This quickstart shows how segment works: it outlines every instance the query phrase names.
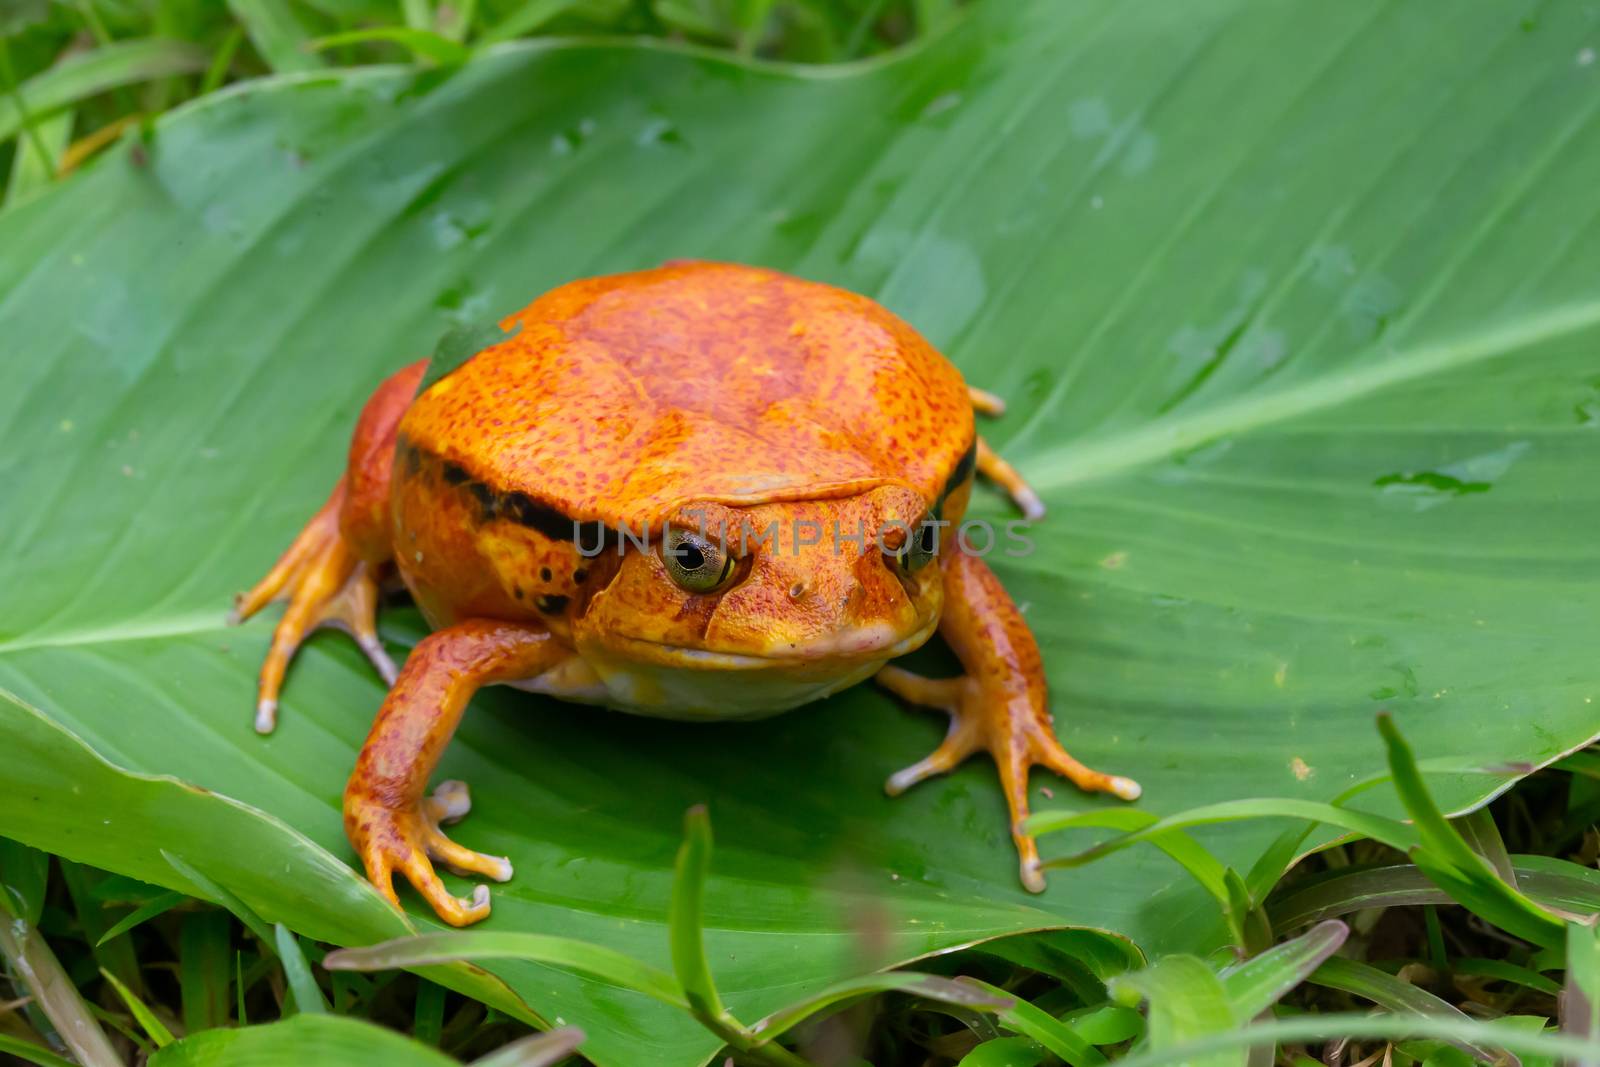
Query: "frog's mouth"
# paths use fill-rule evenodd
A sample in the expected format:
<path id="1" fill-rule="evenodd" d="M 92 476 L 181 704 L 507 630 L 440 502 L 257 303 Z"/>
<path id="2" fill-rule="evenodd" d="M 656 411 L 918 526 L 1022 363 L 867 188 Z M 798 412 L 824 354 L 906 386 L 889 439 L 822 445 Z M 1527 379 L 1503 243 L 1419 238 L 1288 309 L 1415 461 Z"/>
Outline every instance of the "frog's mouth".
<path id="1" fill-rule="evenodd" d="M 658 665 L 701 671 L 791 670 L 801 674 L 851 674 L 870 661 L 885 662 L 918 649 L 931 637 L 939 621 L 934 616 L 909 635 L 901 635 L 886 626 L 862 628 L 799 644 L 784 644 L 762 652 L 733 652 L 680 645 L 612 633 L 607 640 L 611 653 Z"/>
<path id="2" fill-rule="evenodd" d="M 760 718 L 815 701 L 871 678 L 889 660 L 914 650 L 930 638 L 937 624 L 934 618 L 909 634 L 891 632 L 887 626 L 760 652 L 733 652 L 691 647 L 611 633 L 600 648 L 580 646 L 579 652 L 602 685 L 604 693 L 586 699 L 637 714 L 696 720 Z"/>

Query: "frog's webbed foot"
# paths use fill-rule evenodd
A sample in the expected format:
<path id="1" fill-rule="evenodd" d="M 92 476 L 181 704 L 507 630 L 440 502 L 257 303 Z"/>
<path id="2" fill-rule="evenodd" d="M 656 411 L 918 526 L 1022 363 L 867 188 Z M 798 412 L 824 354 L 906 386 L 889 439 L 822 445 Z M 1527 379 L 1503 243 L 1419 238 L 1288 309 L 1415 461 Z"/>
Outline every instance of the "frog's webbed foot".
<path id="1" fill-rule="evenodd" d="M 980 435 L 977 440 L 976 465 L 979 473 L 1004 488 L 1027 520 L 1036 521 L 1044 516 L 1046 509 L 1041 499 L 1014 467 L 992 450 Z M 987 416 L 1001 416 L 1007 408 L 1004 400 L 996 395 L 969 385 L 968 390 L 974 411 Z"/>
<path id="2" fill-rule="evenodd" d="M 487 885 L 476 885 L 470 898 L 459 898 L 449 894 L 429 860 L 437 861 L 461 876 L 481 875 L 498 882 L 508 881 L 514 874 L 510 859 L 475 852 L 449 839 L 439 827 L 458 821 L 470 811 L 470 798 L 466 784 L 453 780 L 442 783 L 411 810 L 393 810 L 367 794 L 346 796 L 345 827 L 371 881 L 388 900 L 400 906 L 392 881 L 396 872 L 408 880 L 446 923 L 460 927 L 485 919 L 490 910 L 490 895 Z"/>
<path id="3" fill-rule="evenodd" d="M 932 754 L 892 775 L 885 784 L 886 793 L 898 795 L 924 779 L 951 771 L 978 750 L 987 749 L 995 761 L 1010 812 L 1012 834 L 1019 857 L 1021 880 L 1028 890 L 1039 893 L 1045 886 L 1035 839 L 1019 830 L 1029 812 L 1028 777 L 1031 766 L 1045 766 L 1087 792 L 1107 792 L 1127 801 L 1139 798 L 1142 789 L 1134 780 L 1093 770 L 1072 757 L 1059 743 L 1047 719 L 1040 721 L 1026 701 L 986 691 L 980 681 L 967 675 L 949 679 L 929 679 L 889 665 L 875 677 L 881 685 L 910 703 L 943 709 L 950 715 L 950 728 L 945 738 Z"/>
<path id="4" fill-rule="evenodd" d="M 349 632 L 389 686 L 396 680 L 397 669 L 377 638 L 376 609 L 380 591 L 381 569 L 356 558 L 340 533 L 340 514 L 345 495 L 343 480 L 265 577 L 255 587 L 238 597 L 229 622 L 242 623 L 275 599 L 287 599 L 288 606 L 275 629 L 270 649 L 260 669 L 255 727 L 260 733 L 270 733 L 275 725 L 279 693 L 290 662 L 305 639 L 320 626 L 335 626 Z"/>

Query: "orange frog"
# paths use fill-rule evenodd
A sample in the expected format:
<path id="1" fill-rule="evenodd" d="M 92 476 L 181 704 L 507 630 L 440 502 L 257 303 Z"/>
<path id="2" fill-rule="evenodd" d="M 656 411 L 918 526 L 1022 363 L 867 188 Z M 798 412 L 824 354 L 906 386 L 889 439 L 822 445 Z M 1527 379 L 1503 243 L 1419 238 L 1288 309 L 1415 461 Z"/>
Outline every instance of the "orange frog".
<path id="1" fill-rule="evenodd" d="M 271 732 L 286 666 L 311 630 L 334 623 L 349 630 L 391 686 L 344 792 L 345 828 L 373 883 L 394 902 L 393 874 L 403 874 L 447 923 L 464 926 L 489 914 L 487 886 L 463 901 L 446 891 L 431 863 L 505 882 L 511 863 L 464 848 L 439 829 L 468 811 L 463 784 L 426 785 L 474 690 L 495 683 L 647 715 L 697 719 L 760 717 L 792 708 L 871 678 L 911 703 L 943 709 L 952 717 L 948 736 L 931 755 L 888 778 L 894 794 L 987 748 L 998 766 L 1026 887 L 1043 889 L 1037 846 L 1023 831 L 1029 767 L 1040 763 L 1086 789 L 1137 798 L 1136 782 L 1087 769 L 1062 748 L 1052 730 L 1040 653 L 1022 615 L 977 551 L 985 539 L 958 534 L 977 470 L 1004 486 L 1031 519 L 1043 513 L 1037 496 L 975 433 L 973 409 L 997 414 L 1000 401 L 965 384 L 959 372 L 910 327 L 870 299 L 772 271 L 727 264 L 679 261 L 654 270 L 576 281 L 546 294 L 503 322 L 493 341 L 454 368 L 415 363 L 382 382 L 358 419 L 343 479 L 269 574 L 237 603 L 241 620 L 280 596 L 289 601 L 260 674 L 256 729 Z M 432 628 L 397 671 L 377 641 L 374 616 L 381 582 L 396 571 Z M 924 643 L 937 629 L 967 673 L 936 681 L 884 664 Z"/>

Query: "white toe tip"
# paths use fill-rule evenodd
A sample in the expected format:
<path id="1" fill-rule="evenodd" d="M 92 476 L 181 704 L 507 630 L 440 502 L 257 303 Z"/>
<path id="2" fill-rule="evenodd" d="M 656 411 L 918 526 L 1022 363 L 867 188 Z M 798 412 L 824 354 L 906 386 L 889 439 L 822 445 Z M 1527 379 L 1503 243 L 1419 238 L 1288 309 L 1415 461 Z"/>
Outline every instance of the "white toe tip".
<path id="1" fill-rule="evenodd" d="M 1016 495 L 1016 502 L 1027 521 L 1038 521 L 1044 518 L 1047 509 L 1042 500 L 1030 489 L 1021 489 Z"/>
<path id="2" fill-rule="evenodd" d="M 465 783 L 458 780 L 448 780 L 437 785 L 432 797 L 439 806 L 441 822 L 454 822 L 465 817 L 471 810 L 470 792 Z"/>
<path id="3" fill-rule="evenodd" d="M 884 787 L 886 793 L 891 796 L 897 796 L 903 793 L 918 781 L 914 771 L 909 769 L 892 774 L 887 780 Z"/>
<path id="4" fill-rule="evenodd" d="M 276 701 L 264 699 L 258 702 L 254 724 L 255 731 L 262 734 L 269 734 L 275 730 L 277 706 Z"/>
<path id="5" fill-rule="evenodd" d="M 511 880 L 514 875 L 513 867 L 508 857 L 498 857 L 498 870 L 490 875 L 495 881 L 503 883 Z"/>
<path id="6" fill-rule="evenodd" d="M 1023 861 L 1020 871 L 1021 881 L 1025 889 L 1033 893 L 1042 893 L 1046 887 L 1046 883 L 1038 861 Z"/>
<path id="7" fill-rule="evenodd" d="M 479 884 L 474 887 L 469 906 L 475 909 L 488 909 L 490 901 L 490 891 L 487 885 Z"/>
<path id="8" fill-rule="evenodd" d="M 1111 784 L 1111 791 L 1121 799 L 1130 801 L 1137 800 L 1142 794 L 1142 788 L 1137 782 L 1125 777 L 1112 777 Z"/>

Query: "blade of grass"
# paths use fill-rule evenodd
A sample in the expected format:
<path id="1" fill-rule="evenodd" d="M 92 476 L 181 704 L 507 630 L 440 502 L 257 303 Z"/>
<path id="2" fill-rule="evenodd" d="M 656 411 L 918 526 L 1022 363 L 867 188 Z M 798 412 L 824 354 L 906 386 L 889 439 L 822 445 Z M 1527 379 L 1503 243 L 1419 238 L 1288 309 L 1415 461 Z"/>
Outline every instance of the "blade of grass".
<path id="1" fill-rule="evenodd" d="M 456 66 L 466 62 L 472 54 L 470 49 L 435 32 L 399 26 L 382 26 L 334 34 L 308 41 L 305 46 L 314 51 L 322 51 L 341 46 L 381 41 L 399 45 L 411 52 L 414 58 L 423 59 L 442 66 Z"/>
<path id="2" fill-rule="evenodd" d="M 1552 996 L 1560 995 L 1562 986 L 1529 968 L 1520 966 L 1501 960 L 1458 957 L 1451 962 L 1450 970 L 1455 974 L 1488 978 L 1514 984 Z"/>
<path id="3" fill-rule="evenodd" d="M 79 1065 L 35 1044 L 0 1032 L 0 1053 L 6 1053 L 39 1067 L 79 1067 Z"/>
<path id="4" fill-rule="evenodd" d="M 50 154 L 39 129 L 39 117 L 30 110 L 17 79 L 10 55 L 9 44 L 6 35 L 0 33 L 0 87 L 6 91 L 11 105 L 26 135 L 26 140 L 40 159 L 48 159 Z"/>
<path id="5" fill-rule="evenodd" d="M 1512 858 L 1519 886 L 1527 893 L 1548 907 L 1587 915 L 1600 913 L 1600 871 L 1552 856 L 1519 855 Z"/>
<path id="6" fill-rule="evenodd" d="M 1080 853 L 1046 862 L 1045 867 L 1076 866 L 1137 841 L 1149 841 L 1187 869 L 1225 909 L 1230 903 L 1225 866 L 1189 836 L 1181 832 L 1183 826 L 1138 810 L 1108 808 L 1079 813 L 1045 812 L 1035 814 L 1027 820 L 1026 831 L 1037 835 L 1072 828 L 1105 828 L 1125 831 L 1124 835 Z"/>
<path id="7" fill-rule="evenodd" d="M 293 994 L 296 1010 L 303 1013 L 322 1014 L 328 1012 L 328 1005 L 315 979 L 297 938 L 287 927 L 280 923 L 274 926 L 276 948 L 285 973 L 286 980 Z"/>
<path id="8" fill-rule="evenodd" d="M 1551 764 L 1552 768 L 1595 779 L 1600 779 L 1600 752 L 1590 749 L 1586 749 L 1571 754 Z"/>
<path id="9" fill-rule="evenodd" d="M 1454 866 L 1436 862 L 1435 855 L 1420 847 L 1411 853 L 1412 861 L 1453 900 L 1488 922 L 1515 936 L 1541 946 L 1559 946 L 1566 936 L 1564 922 L 1499 879 L 1487 864 L 1480 860 L 1478 868 L 1470 873 L 1464 873 Z"/>
<path id="10" fill-rule="evenodd" d="M 1566 943 L 1567 969 L 1565 985 L 1559 1001 L 1562 1032 L 1575 1038 L 1593 1040 L 1600 1035 L 1600 946 L 1594 926 L 1572 922 L 1568 927 Z M 1596 1052 L 1568 1062 L 1571 1067 L 1595 1067 L 1600 1064 L 1600 1049 Z"/>
<path id="11" fill-rule="evenodd" d="M 412 1036 L 424 1043 L 438 1048 L 443 1027 L 445 1006 L 445 988 L 425 979 L 420 979 L 413 1014 Z"/>
<path id="12" fill-rule="evenodd" d="M 1338 957 L 1333 957 L 1324 961 L 1307 979 L 1310 983 L 1354 994 L 1396 1013 L 1435 1017 L 1466 1022 L 1470 1018 L 1458 1009 L 1430 993 L 1368 964 Z M 1489 1060 L 1494 1058 L 1486 1047 L 1469 1041 L 1448 1039 L 1450 1044 L 1471 1056 Z"/>
<path id="13" fill-rule="evenodd" d="M 1027 1037 L 1002 1037 L 985 1041 L 975 1047 L 959 1061 L 957 1067 L 1036 1067 L 1051 1054 L 1037 1042 Z"/>
<path id="14" fill-rule="evenodd" d="M 1131 1008 L 1143 1000 L 1147 1005 L 1148 1030 L 1144 1045 L 1154 1051 L 1165 1051 L 1203 1035 L 1239 1027 L 1244 1022 L 1221 978 L 1197 957 L 1179 954 L 1162 958 L 1146 969 L 1114 979 L 1109 986 L 1114 1000 Z M 1197 1067 L 1240 1067 L 1245 1057 L 1230 1050 L 1192 1060 Z"/>
<path id="15" fill-rule="evenodd" d="M 175 1041 L 172 1033 L 136 995 L 113 974 L 108 970 L 101 968 L 100 973 L 122 1000 L 140 1026 L 155 1044 L 157 1048 L 161 1048 Z"/>
<path id="16" fill-rule="evenodd" d="M 1488 808 L 1481 808 L 1448 821 L 1458 832 L 1471 851 L 1487 862 L 1500 878 L 1513 888 L 1518 886 L 1516 874 L 1500 832 Z"/>
<path id="17" fill-rule="evenodd" d="M 133 84 L 171 75 L 196 72 L 204 69 L 209 58 L 204 50 L 190 42 L 145 38 L 118 42 L 90 51 L 78 53 L 27 80 L 20 90 L 31 115 L 37 119 L 61 110 L 86 98 L 119 86 Z M 14 99 L 0 99 L 0 143 L 16 134 L 22 125 L 22 115 Z"/>
<path id="18" fill-rule="evenodd" d="M 513 1042 L 494 1052 L 471 1062 L 473 1067 L 550 1067 L 574 1053 L 586 1038 L 584 1031 L 576 1027 L 564 1027 L 542 1034 L 532 1035 Z"/>
<path id="19" fill-rule="evenodd" d="M 1130 832 L 1068 857 L 1050 861 L 1044 866 L 1076 866 L 1143 841 L 1150 840 L 1163 833 L 1195 826 L 1265 818 L 1298 818 L 1331 825 L 1404 851 L 1419 843 L 1415 829 L 1399 821 L 1326 803 L 1289 798 L 1253 798 L 1206 805 L 1152 821 Z M 1103 814 L 1096 811 L 1079 814 L 1064 812 L 1041 812 L 1030 816 L 1026 823 L 1026 831 L 1037 835 L 1080 826 L 1110 825 L 1093 817 Z"/>
<path id="20" fill-rule="evenodd" d="M 480 931 L 431 933 L 388 941 L 373 946 L 339 949 L 329 953 L 322 963 L 326 969 L 362 971 L 414 967 L 442 963 L 491 959 L 520 959 L 567 968 L 633 991 L 678 1008 L 687 1009 L 688 1002 L 673 976 L 607 947 L 573 939 L 525 933 Z"/>
<path id="21" fill-rule="evenodd" d="M 797 1004 L 758 1021 L 749 1027 L 749 1034 L 759 1037 L 759 1043 L 767 1043 L 820 1012 L 865 995 L 891 991 L 901 992 L 944 1003 L 985 1011 L 1000 1013 L 1010 1005 L 1014 998 L 998 990 L 991 994 L 974 989 L 970 983 L 917 972 L 891 971 L 857 977 L 833 985 Z"/>
<path id="22" fill-rule="evenodd" d="M 61 154 L 70 142 L 75 115 L 72 110 L 65 110 L 33 124 L 33 135 L 21 141 L 15 153 L 7 185 L 4 202 L 6 207 L 16 206 L 50 186 L 57 176 Z"/>
<path id="23" fill-rule="evenodd" d="M 1275 927 L 1284 931 L 1368 908 L 1446 904 L 1454 902 L 1414 864 L 1390 864 L 1334 871 L 1305 882 L 1268 901 L 1268 913 Z M 1554 857 L 1519 855 L 1510 858 L 1518 885 L 1526 895 L 1546 908 L 1582 914 L 1600 913 L 1600 872 Z"/>
<path id="24" fill-rule="evenodd" d="M 227 32 L 213 54 L 200 85 L 197 95 L 201 97 L 208 95 L 222 85 L 226 78 L 239 45 L 243 42 L 245 35 L 244 27 L 236 22 Z"/>
<path id="25" fill-rule="evenodd" d="M 479 39 L 481 44 L 491 44 L 506 41 L 533 32 L 571 8 L 578 6 L 581 0 L 532 0 L 521 5 L 481 35 Z"/>
<path id="26" fill-rule="evenodd" d="M 1109 997 L 1104 983 L 1107 979 L 1142 966 L 1144 962 L 1125 942 L 1115 941 L 1090 931 L 1054 931 L 1049 933 L 999 939 L 979 945 L 974 950 L 1056 978 L 1084 1004 L 1104 1002 Z"/>
<path id="27" fill-rule="evenodd" d="M 1600 1042 L 1549 1032 L 1538 1032 L 1504 1019 L 1486 1023 L 1467 1017 L 1463 1021 L 1437 1016 L 1330 1013 L 1281 1018 L 1193 1039 L 1165 1050 L 1143 1050 L 1117 1061 L 1117 1067 L 1170 1067 L 1177 1063 L 1195 1063 L 1212 1053 L 1263 1045 L 1354 1039 L 1465 1041 L 1488 1048 L 1499 1048 L 1515 1054 L 1551 1057 L 1574 1057 L 1600 1055 Z"/>
<path id="28" fill-rule="evenodd" d="M 430 0 L 401 0 L 401 8 L 404 21 L 407 26 L 417 29 L 427 29 L 431 30 L 434 26 L 434 15 Z"/>
<path id="29" fill-rule="evenodd" d="M 188 1035 L 150 1057 L 147 1067 L 353 1067 L 461 1067 L 457 1060 L 376 1023 L 355 1017 L 326 1014 L 298 1014 L 284 1020 L 247 1027 L 221 1029 Z"/>
<path id="30" fill-rule="evenodd" d="M 276 73 L 315 70 L 325 65 L 323 58 L 305 49 L 310 38 L 289 4 L 283 0 L 228 0 L 228 7 L 243 26 L 255 49 Z"/>
<path id="31" fill-rule="evenodd" d="M 1321 963 L 1329 958 L 1344 944 L 1349 932 L 1346 923 L 1328 919 L 1304 934 L 1224 970 L 1221 976 L 1222 984 L 1239 1018 L 1253 1018 L 1273 1005 L 1284 995 L 1304 981 Z"/>
<path id="32" fill-rule="evenodd" d="M 1299 855 L 1316 824 L 1309 823 L 1303 826 L 1289 828 L 1278 836 L 1246 874 L 1245 881 L 1253 905 L 1260 907 Z"/>
<path id="33" fill-rule="evenodd" d="M 669 903 L 669 944 L 675 977 L 685 996 L 690 1013 L 711 1032 L 735 1049 L 757 1055 L 765 1061 L 787 1067 L 804 1067 L 804 1061 L 781 1046 L 764 1043 L 734 1017 L 721 1002 L 704 948 L 703 914 L 704 886 L 709 870 L 712 836 L 707 808 L 702 804 L 689 808 L 684 819 L 685 837 L 676 857 L 674 878 Z"/>
<path id="34" fill-rule="evenodd" d="M 109 921 L 104 903 L 99 899 L 97 891 L 110 880 L 104 872 L 59 858 L 56 862 L 84 938 L 89 941 L 92 955 L 97 965 L 113 973 L 137 995 L 142 995 L 144 988 L 142 973 L 133 945 L 129 939 L 114 939 L 108 942 L 104 938 Z"/>
<path id="35" fill-rule="evenodd" d="M 255 935 L 262 945 L 270 949 L 275 943 L 275 937 L 272 931 L 255 911 L 233 893 L 175 854 L 163 849 L 161 853 L 164 859 L 198 891 L 195 895 L 201 896 L 213 903 L 225 908 L 243 923 Z"/>
<path id="36" fill-rule="evenodd" d="M 49 854 L 12 840 L 0 838 L 0 890 L 6 898 L 1 906 L 30 925 L 36 925 L 42 913 L 49 884 L 50 858 Z"/>
<path id="37" fill-rule="evenodd" d="M 25 918 L 13 912 L 10 893 L 0 891 L 0 960 L 33 997 L 33 1002 L 51 1023 L 81 1067 L 121 1067 L 120 1061 L 103 1030 L 43 937 Z"/>
<path id="38" fill-rule="evenodd" d="M 446 6 L 439 11 L 436 19 L 438 31 L 451 40 L 458 42 L 463 41 L 470 32 L 476 17 L 477 0 L 455 0 L 455 2 Z"/>
<path id="39" fill-rule="evenodd" d="M 1093 1046 L 1103 1046 L 1117 1044 L 1141 1036 L 1145 1029 L 1145 1018 L 1136 1010 L 1117 1004 L 1105 1003 L 1079 1009 L 1059 1016 L 1060 1021 Z"/>
<path id="40" fill-rule="evenodd" d="M 1378 714 L 1378 729 L 1384 740 L 1394 786 L 1420 837 L 1420 846 L 1410 851 L 1414 862 L 1452 896 L 1481 917 L 1512 933 L 1542 945 L 1558 943 L 1565 937 L 1565 922 L 1522 894 L 1498 874 L 1490 861 L 1472 849 L 1435 803 L 1417 767 L 1413 753 L 1389 713 Z"/>
<path id="41" fill-rule="evenodd" d="M 178 891 L 167 891 L 132 912 L 108 928 L 105 932 L 95 943 L 97 947 L 151 919 L 168 911 L 189 899 L 187 895 Z"/>
<path id="42" fill-rule="evenodd" d="M 688 809 L 684 820 L 685 838 L 678 852 L 669 910 L 669 936 L 674 973 L 687 998 L 690 1008 L 698 1015 L 721 1019 L 728 1014 L 718 995 L 704 948 L 702 923 L 704 883 L 708 872 L 712 838 L 708 812 L 703 804 Z"/>
<path id="43" fill-rule="evenodd" d="M 236 1022 L 239 1027 L 248 1026 L 248 1017 L 246 1007 L 246 987 L 244 977 L 242 959 L 243 953 L 239 950 L 235 950 L 234 986 L 236 1002 Z"/>
<path id="44" fill-rule="evenodd" d="M 1106 1062 L 1105 1056 L 1071 1029 L 1041 1009 L 1025 1000 L 1015 997 L 988 983 L 972 977 L 962 977 L 956 980 L 1010 1005 L 999 1009 L 991 1009 L 1003 1025 L 1019 1034 L 1034 1040 L 1072 1067 L 1092 1067 Z"/>
<path id="45" fill-rule="evenodd" d="M 179 936 L 179 979 L 182 1019 L 185 1032 L 192 1033 L 221 1026 L 228 1022 L 231 949 L 232 917 L 223 910 L 207 908 L 184 914 Z"/>

